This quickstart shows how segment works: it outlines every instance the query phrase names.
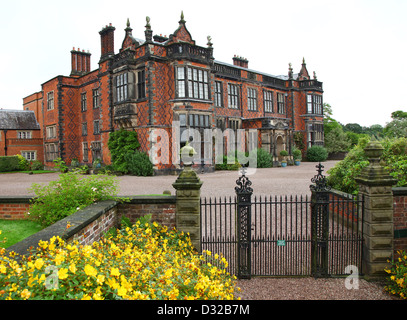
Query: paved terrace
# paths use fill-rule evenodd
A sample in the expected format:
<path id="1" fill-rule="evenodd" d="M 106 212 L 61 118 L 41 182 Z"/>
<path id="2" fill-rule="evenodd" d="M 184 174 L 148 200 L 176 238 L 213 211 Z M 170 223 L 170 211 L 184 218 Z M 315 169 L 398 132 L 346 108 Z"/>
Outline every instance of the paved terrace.
<path id="1" fill-rule="evenodd" d="M 251 181 L 255 196 L 264 195 L 310 195 L 310 189 L 311 179 L 316 173 L 316 167 L 317 163 L 304 162 L 299 166 L 291 166 L 284 168 L 278 168 L 256 169 L 255 173 L 248 176 Z M 119 195 L 123 196 L 157 194 L 162 194 L 164 190 L 168 190 L 175 195 L 175 190 L 172 186 L 176 179 L 176 176 L 161 176 L 147 177 L 123 176 L 118 178 L 120 188 Z M 47 184 L 51 181 L 59 179 L 59 173 L 41 174 L 31 175 L 24 173 L 14 173 L 10 174 L 0 174 L 0 196 L 29 195 L 35 195 L 29 190 L 33 183 L 42 183 Z M 201 194 L 204 197 L 217 197 L 234 196 L 234 190 L 239 174 L 237 171 L 219 171 L 212 173 L 198 174 L 203 183 Z M 338 161 L 327 161 L 323 163 L 325 175 L 327 170 L 335 165 Z"/>

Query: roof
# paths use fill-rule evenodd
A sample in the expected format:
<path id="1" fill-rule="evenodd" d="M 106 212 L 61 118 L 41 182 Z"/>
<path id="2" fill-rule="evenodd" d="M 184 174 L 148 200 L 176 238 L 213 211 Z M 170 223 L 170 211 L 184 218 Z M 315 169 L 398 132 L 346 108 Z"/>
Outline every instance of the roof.
<path id="1" fill-rule="evenodd" d="M 18 110 L 8 110 L 0 109 L 0 130 L 40 130 L 40 127 L 35 117 L 34 111 Z"/>
<path id="2" fill-rule="evenodd" d="M 237 66 L 233 64 L 228 63 L 217 60 L 215 60 L 214 63 L 227 66 L 246 71 L 259 74 L 262 75 L 275 78 L 286 80 L 289 78 L 287 76 L 287 79 L 283 78 L 286 76 L 278 75 L 280 76 L 273 75 L 255 70 L 243 67 Z"/>

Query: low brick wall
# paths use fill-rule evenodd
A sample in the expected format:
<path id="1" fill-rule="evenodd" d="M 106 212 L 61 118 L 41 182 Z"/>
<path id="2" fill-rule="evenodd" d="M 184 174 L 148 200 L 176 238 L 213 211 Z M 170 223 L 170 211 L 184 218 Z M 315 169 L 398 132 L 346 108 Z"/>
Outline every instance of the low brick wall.
<path id="1" fill-rule="evenodd" d="M 176 196 L 136 196 L 130 198 L 130 202 L 123 203 L 119 203 L 115 201 L 105 201 L 93 204 L 83 209 L 70 216 L 63 219 L 31 236 L 8 248 L 7 250 L 16 252 L 20 255 L 24 255 L 30 247 L 37 247 L 39 240 L 48 241 L 54 236 L 59 236 L 68 242 L 76 240 L 83 245 L 87 245 L 99 240 L 110 228 L 119 226 L 122 216 L 127 216 L 133 224 L 139 218 L 148 214 L 152 214 L 152 221 L 165 225 L 170 228 L 175 227 L 175 218 Z M 10 196 L 5 202 L 11 203 Z"/>
<path id="2" fill-rule="evenodd" d="M 407 251 L 407 188 L 393 188 L 393 202 L 394 214 L 393 218 L 394 222 L 394 248 L 395 252 L 398 250 L 402 250 Z"/>
<path id="3" fill-rule="evenodd" d="M 337 217 L 337 221 L 341 221 L 347 225 L 349 225 L 352 223 L 356 223 L 360 217 L 358 211 L 358 201 L 353 198 L 355 197 L 350 194 L 336 190 L 332 189 L 329 194 L 329 203 L 330 201 L 329 207 L 330 213 Z M 337 216 L 341 217 L 339 220 Z"/>
<path id="4" fill-rule="evenodd" d="M 176 225 L 176 196 L 151 196 L 147 197 L 143 196 L 135 196 L 130 198 L 130 202 L 121 204 L 118 205 L 118 209 L 119 215 L 123 215 L 128 218 L 129 218 L 131 223 L 135 223 L 137 219 L 148 214 L 152 214 L 152 220 L 169 228 L 174 228 Z"/>
<path id="5" fill-rule="evenodd" d="M 0 196 L 0 219 L 7 220 L 17 220 L 24 219 L 26 214 L 29 210 L 31 197 L 19 197 L 15 196 L 15 197 Z"/>

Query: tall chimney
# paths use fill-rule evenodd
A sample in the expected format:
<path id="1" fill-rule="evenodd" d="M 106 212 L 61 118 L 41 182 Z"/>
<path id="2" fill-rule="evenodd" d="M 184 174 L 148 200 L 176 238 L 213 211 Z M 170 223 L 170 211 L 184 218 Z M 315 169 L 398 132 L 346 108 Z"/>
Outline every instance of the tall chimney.
<path id="1" fill-rule="evenodd" d="M 239 66 L 244 68 L 248 68 L 248 62 L 249 62 L 246 58 L 240 57 L 235 55 L 233 58 L 233 63 L 235 66 Z"/>
<path id="2" fill-rule="evenodd" d="M 114 35 L 115 27 L 113 27 L 110 22 L 109 26 L 108 26 L 102 29 L 99 33 L 101 36 L 101 55 L 100 62 L 101 62 L 109 58 L 114 55 Z"/>
<path id="3" fill-rule="evenodd" d="M 71 72 L 70 76 L 81 76 L 85 74 L 90 72 L 90 61 L 91 53 L 83 51 L 85 50 L 80 51 L 79 47 L 77 51 L 74 46 L 74 48 L 71 52 Z"/>

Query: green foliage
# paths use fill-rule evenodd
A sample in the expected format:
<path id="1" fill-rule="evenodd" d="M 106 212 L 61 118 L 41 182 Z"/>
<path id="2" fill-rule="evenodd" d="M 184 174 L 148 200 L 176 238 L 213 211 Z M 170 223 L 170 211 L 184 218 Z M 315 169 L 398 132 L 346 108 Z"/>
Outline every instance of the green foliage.
<path id="1" fill-rule="evenodd" d="M 15 155 L 18 157 L 19 161 L 19 170 L 23 171 L 28 170 L 29 170 L 30 165 L 29 164 L 28 160 L 23 157 L 24 156 L 17 154 L 19 155 Z"/>
<path id="2" fill-rule="evenodd" d="M 403 137 L 404 138 L 391 139 L 387 139 L 380 141 L 385 149 L 384 150 L 382 158 L 385 164 L 385 168 L 390 171 L 390 175 L 398 181 L 397 184 L 398 187 L 407 186 L 407 138 Z"/>
<path id="3" fill-rule="evenodd" d="M 334 129 L 337 128 L 342 128 L 341 124 L 336 121 L 337 120 L 331 119 L 324 119 L 324 134 L 326 135 Z"/>
<path id="4" fill-rule="evenodd" d="M 18 156 L 1 156 L 0 159 L 0 172 L 6 172 L 20 170 L 20 161 Z"/>
<path id="5" fill-rule="evenodd" d="M 117 182 L 114 177 L 110 176 L 96 175 L 92 175 L 85 178 L 75 173 L 70 172 L 60 175 L 60 179 L 56 181 L 51 181 L 49 185 L 33 184 L 30 190 L 34 192 L 36 196 L 32 201 L 32 205 L 29 214 L 30 218 L 39 222 L 42 226 L 46 227 L 64 218 L 89 205 L 95 202 L 112 199 L 119 199 L 115 197 L 117 190 Z"/>
<path id="6" fill-rule="evenodd" d="M 302 132 L 295 132 L 294 135 L 294 141 L 295 147 L 299 149 L 300 150 L 305 150 L 304 135 Z"/>
<path id="7" fill-rule="evenodd" d="M 398 258 L 392 261 L 392 265 L 390 269 L 384 269 L 389 275 L 387 280 L 388 284 L 384 289 L 391 294 L 396 295 L 403 299 L 407 299 L 407 253 L 401 250 L 397 252 Z"/>
<path id="8" fill-rule="evenodd" d="M 223 155 L 222 158 L 222 163 L 216 163 L 215 168 L 217 170 L 229 170 L 233 171 L 235 170 L 239 170 L 240 166 L 239 162 L 238 161 L 237 156 L 229 156 Z"/>
<path id="9" fill-rule="evenodd" d="M 325 146 L 329 154 L 330 153 L 341 152 L 345 152 L 349 150 L 351 146 L 351 142 L 346 133 L 345 134 L 341 127 L 334 127 L 329 133 L 325 135 Z"/>
<path id="10" fill-rule="evenodd" d="M 293 153 L 294 160 L 301 160 L 302 158 L 302 154 L 301 150 L 300 150 L 296 148 L 294 148 L 292 153 Z"/>
<path id="11" fill-rule="evenodd" d="M 283 156 L 284 157 L 289 155 L 287 151 L 286 150 L 282 150 L 281 152 L 280 150 L 280 156 Z"/>
<path id="12" fill-rule="evenodd" d="M 309 148 L 308 148 L 306 156 L 308 161 L 313 162 L 322 162 L 327 160 L 328 156 L 328 154 L 327 149 L 321 146 L 313 146 Z"/>
<path id="13" fill-rule="evenodd" d="M 65 163 L 61 158 L 58 158 L 53 161 L 55 165 L 55 169 L 56 168 L 60 170 L 60 172 L 64 173 L 68 171 L 68 167 Z"/>
<path id="14" fill-rule="evenodd" d="M 137 151 L 135 152 L 126 154 L 124 159 L 126 164 L 127 164 L 127 167 L 125 172 L 128 173 L 127 172 L 133 175 L 142 176 L 152 176 L 154 172 L 153 169 L 153 165 L 150 160 L 148 155 L 143 152 Z"/>
<path id="15" fill-rule="evenodd" d="M 140 148 L 140 144 L 138 141 L 137 132 L 133 131 L 127 131 L 121 128 L 120 130 L 110 133 L 108 145 L 111 155 L 112 162 L 118 172 L 119 171 L 126 173 L 128 172 L 128 165 L 126 161 L 126 154 L 133 153 Z"/>
<path id="16" fill-rule="evenodd" d="M 346 158 L 328 171 L 328 183 L 335 189 L 348 193 L 357 194 L 358 190 L 358 185 L 355 180 L 355 179 L 369 163 L 364 151 L 364 149 L 370 140 L 367 138 L 360 138 L 358 145 L 353 148 L 348 154 Z M 380 141 L 384 148 L 382 158 L 382 162 L 385 168 L 389 170 L 391 176 L 398 180 L 397 186 L 407 186 L 407 138 L 400 138 L 398 139 L 386 139 Z"/>
<path id="17" fill-rule="evenodd" d="M 30 169 L 34 171 L 41 170 L 45 169 L 44 168 L 44 166 L 41 161 L 37 160 L 36 160 L 31 163 L 30 164 Z"/>
<path id="18" fill-rule="evenodd" d="M 358 185 L 354 179 L 361 173 L 362 169 L 368 165 L 369 163 L 363 149 L 366 145 L 365 146 L 366 141 L 362 140 L 360 143 L 349 152 L 346 157 L 327 172 L 329 174 L 328 179 L 329 185 L 333 188 L 347 193 L 354 194 L 358 193 Z"/>
<path id="19" fill-rule="evenodd" d="M 257 149 L 257 168 L 268 168 L 273 167 L 273 163 L 271 154 L 266 151 L 265 150 L 260 148 L 261 149 Z M 253 152 L 256 150 L 252 151 Z"/>

